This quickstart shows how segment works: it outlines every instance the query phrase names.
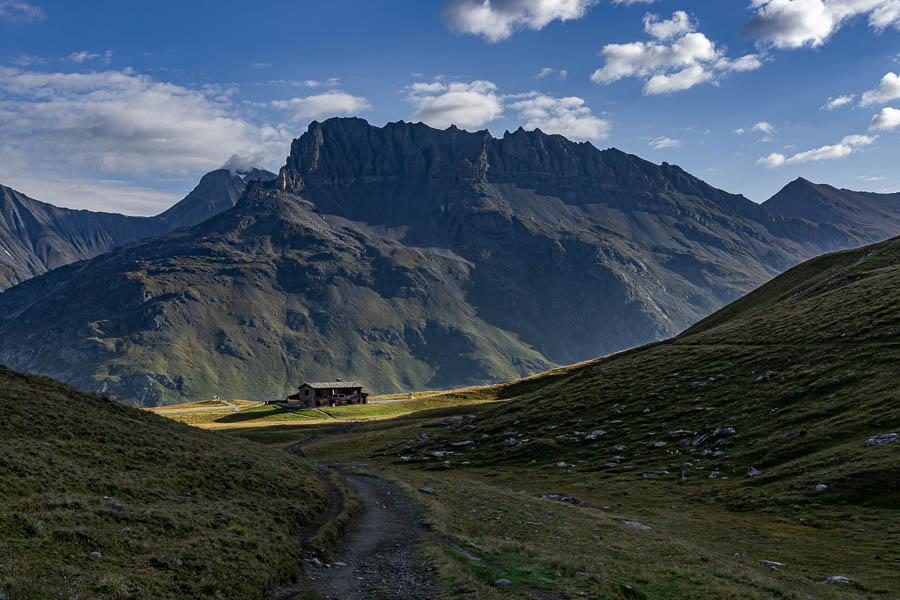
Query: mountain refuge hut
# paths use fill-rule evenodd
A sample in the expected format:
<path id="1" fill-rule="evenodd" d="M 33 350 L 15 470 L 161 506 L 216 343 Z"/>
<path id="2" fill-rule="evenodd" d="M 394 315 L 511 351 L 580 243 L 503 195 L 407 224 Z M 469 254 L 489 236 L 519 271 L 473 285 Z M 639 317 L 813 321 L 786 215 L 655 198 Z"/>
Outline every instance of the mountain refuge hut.
<path id="1" fill-rule="evenodd" d="M 288 404 L 297 405 L 307 408 L 313 408 L 325 406 L 331 407 L 344 405 L 367 404 L 369 395 L 365 390 L 363 385 L 356 382 L 346 382 L 338 380 L 331 382 L 306 382 L 299 386 L 298 392 L 288 396 L 285 402 Z"/>

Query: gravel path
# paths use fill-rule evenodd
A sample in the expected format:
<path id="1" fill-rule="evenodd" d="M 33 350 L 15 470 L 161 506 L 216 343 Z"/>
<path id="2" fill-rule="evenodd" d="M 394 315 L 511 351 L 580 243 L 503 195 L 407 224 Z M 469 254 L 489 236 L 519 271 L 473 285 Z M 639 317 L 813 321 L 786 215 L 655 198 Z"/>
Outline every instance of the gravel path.
<path id="1" fill-rule="evenodd" d="M 297 587 L 282 591 L 277 597 L 283 599 L 303 598 L 305 593 L 316 591 L 321 599 L 360 600 L 407 599 L 424 600 L 438 598 L 438 593 L 426 564 L 415 555 L 415 545 L 427 532 L 422 520 L 424 511 L 415 505 L 401 490 L 389 482 L 373 477 L 346 473 L 348 484 L 363 504 L 363 513 L 351 528 L 343 545 L 335 553 L 334 562 L 306 560 L 307 579 Z"/>

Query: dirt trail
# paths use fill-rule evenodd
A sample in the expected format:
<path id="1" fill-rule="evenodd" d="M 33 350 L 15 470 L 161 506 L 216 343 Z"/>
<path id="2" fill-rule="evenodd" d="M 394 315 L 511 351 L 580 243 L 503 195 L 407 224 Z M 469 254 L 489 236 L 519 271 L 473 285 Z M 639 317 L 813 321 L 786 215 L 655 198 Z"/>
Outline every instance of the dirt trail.
<path id="1" fill-rule="evenodd" d="M 346 473 L 347 483 L 364 505 L 362 514 L 350 529 L 343 544 L 335 553 L 333 562 L 322 559 L 307 559 L 305 580 L 293 587 L 282 589 L 271 597 L 276 600 L 307 598 L 310 592 L 317 592 L 319 598 L 337 600 L 425 599 L 438 598 L 439 594 L 426 565 L 415 553 L 415 545 L 428 533 L 422 521 L 424 511 L 417 506 L 398 488 L 389 482 L 374 477 Z"/>

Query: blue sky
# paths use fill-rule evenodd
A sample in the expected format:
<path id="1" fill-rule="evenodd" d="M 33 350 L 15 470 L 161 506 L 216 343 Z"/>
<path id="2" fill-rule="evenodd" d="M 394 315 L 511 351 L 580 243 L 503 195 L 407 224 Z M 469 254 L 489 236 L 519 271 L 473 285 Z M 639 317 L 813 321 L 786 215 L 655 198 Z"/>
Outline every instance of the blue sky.
<path id="1" fill-rule="evenodd" d="M 522 125 L 589 141 L 600 148 L 614 146 L 656 162 L 673 162 L 716 186 L 761 202 L 797 176 L 846 188 L 879 191 L 900 191 L 900 0 L 460 0 L 276 1 L 255 3 L 219 1 L 157 2 L 0 0 L 0 182 L 41 200 L 64 206 L 140 214 L 156 214 L 187 193 L 203 173 L 223 165 L 257 164 L 275 171 L 310 120 L 345 114 L 359 115 L 378 125 L 397 120 L 422 120 L 438 128 L 453 123 L 470 130 L 487 128 L 497 136 Z"/>

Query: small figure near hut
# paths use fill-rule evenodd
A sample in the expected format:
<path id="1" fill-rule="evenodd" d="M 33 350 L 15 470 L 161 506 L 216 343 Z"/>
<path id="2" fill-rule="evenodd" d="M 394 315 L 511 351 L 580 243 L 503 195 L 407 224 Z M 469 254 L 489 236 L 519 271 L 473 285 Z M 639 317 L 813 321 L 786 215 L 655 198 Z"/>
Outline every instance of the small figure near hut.
<path id="1" fill-rule="evenodd" d="M 364 390 L 364 386 L 355 382 L 344 382 L 339 379 L 332 382 L 307 382 L 301 385 L 298 392 L 287 397 L 285 401 L 288 404 L 298 405 L 308 408 L 315 408 L 325 406 L 335 407 L 334 406 L 358 404 L 367 404 L 369 394 Z"/>

